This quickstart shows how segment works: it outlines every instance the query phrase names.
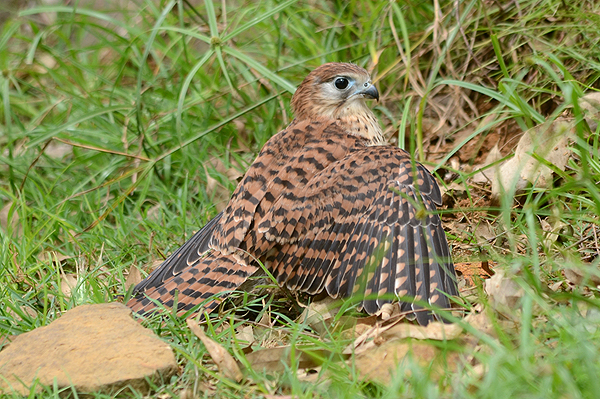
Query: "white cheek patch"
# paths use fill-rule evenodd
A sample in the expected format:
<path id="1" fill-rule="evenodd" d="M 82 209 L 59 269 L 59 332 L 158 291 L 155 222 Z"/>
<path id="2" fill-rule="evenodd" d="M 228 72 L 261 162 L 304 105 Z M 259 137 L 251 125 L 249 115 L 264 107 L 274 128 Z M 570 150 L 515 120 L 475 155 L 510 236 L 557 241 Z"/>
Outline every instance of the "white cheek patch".
<path id="1" fill-rule="evenodd" d="M 324 98 L 335 100 L 341 100 L 346 97 L 346 91 L 338 90 L 340 89 L 335 88 L 334 83 L 335 82 L 330 82 L 322 86 L 323 90 L 323 94 Z"/>

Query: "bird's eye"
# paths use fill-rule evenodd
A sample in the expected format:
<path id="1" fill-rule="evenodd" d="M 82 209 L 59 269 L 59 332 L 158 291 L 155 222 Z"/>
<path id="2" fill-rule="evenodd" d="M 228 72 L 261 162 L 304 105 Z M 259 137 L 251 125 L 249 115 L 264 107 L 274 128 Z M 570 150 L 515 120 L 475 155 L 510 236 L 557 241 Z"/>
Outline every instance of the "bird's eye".
<path id="1" fill-rule="evenodd" d="M 347 88 L 349 84 L 349 83 L 348 79 L 343 77 L 338 77 L 340 78 L 336 78 L 334 83 L 336 88 L 340 90 L 343 90 Z"/>

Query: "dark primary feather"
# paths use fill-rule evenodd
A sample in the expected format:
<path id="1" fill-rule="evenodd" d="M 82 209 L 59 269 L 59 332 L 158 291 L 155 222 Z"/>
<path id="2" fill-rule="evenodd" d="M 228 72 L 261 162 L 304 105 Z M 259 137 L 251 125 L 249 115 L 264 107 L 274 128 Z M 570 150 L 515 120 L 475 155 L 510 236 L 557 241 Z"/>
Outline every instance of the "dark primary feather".
<path id="1" fill-rule="evenodd" d="M 209 221 L 202 229 L 197 232 L 183 245 L 174 252 L 157 268 L 145 279 L 134 287 L 134 292 L 142 292 L 146 289 L 159 286 L 166 280 L 171 277 L 179 274 L 189 266 L 195 264 L 202 255 L 209 250 L 209 244 L 215 228 L 222 217 L 222 213 L 220 213 Z"/>
<path id="2" fill-rule="evenodd" d="M 361 308 L 370 314 L 376 313 L 395 297 L 401 297 L 403 310 L 421 310 L 416 302 L 429 303 L 441 308 L 449 307 L 448 295 L 457 295 L 454 269 L 436 205 L 441 203 L 440 191 L 434 179 L 422 165 L 413 162 L 406 152 L 395 147 L 378 145 L 382 140 L 380 129 L 370 110 L 366 107 L 360 91 L 364 86 L 368 97 L 376 94 L 366 70 L 350 64 L 327 64 L 312 72 L 299 88 L 292 101 L 297 119 L 268 141 L 236 189 L 227 207 L 135 288 L 135 295 L 127 305 L 139 313 L 152 312 L 156 300 L 170 308 L 176 304 L 181 313 L 201 303 L 210 311 L 218 302 L 211 296 L 235 289 L 258 269 L 256 260 L 261 261 L 281 284 L 293 290 L 316 294 L 325 290 L 332 297 L 357 296 Z M 356 94 L 340 93 L 336 102 L 329 98 L 338 96 L 330 84 L 337 75 L 356 83 Z M 429 311 L 416 311 L 415 315 L 420 324 L 425 324 L 435 316 Z"/>

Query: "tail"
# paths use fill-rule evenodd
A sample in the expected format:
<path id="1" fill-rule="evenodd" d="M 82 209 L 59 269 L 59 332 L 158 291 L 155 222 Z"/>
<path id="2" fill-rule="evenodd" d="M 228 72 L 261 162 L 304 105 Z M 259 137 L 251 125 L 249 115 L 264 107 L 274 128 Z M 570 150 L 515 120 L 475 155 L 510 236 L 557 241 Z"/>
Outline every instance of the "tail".
<path id="1" fill-rule="evenodd" d="M 159 303 L 170 309 L 176 308 L 177 315 L 180 316 L 195 308 L 194 314 L 201 312 L 211 312 L 221 301 L 221 296 L 214 295 L 234 290 L 247 280 L 259 268 L 248 264 L 234 254 L 224 255 L 217 251 L 211 251 L 179 272 L 153 282 L 155 284 L 145 286 L 134 294 L 127 304 L 133 311 L 143 315 L 149 314 L 155 311 Z"/>

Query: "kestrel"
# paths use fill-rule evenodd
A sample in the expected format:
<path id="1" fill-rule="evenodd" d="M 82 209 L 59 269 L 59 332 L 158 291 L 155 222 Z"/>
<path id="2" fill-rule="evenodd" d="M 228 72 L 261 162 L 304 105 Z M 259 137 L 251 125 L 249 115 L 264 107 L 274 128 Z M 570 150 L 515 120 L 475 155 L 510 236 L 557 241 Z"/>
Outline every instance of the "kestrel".
<path id="1" fill-rule="evenodd" d="M 180 315 L 202 303 L 201 311 L 212 311 L 220 301 L 216 294 L 234 290 L 261 267 L 258 262 L 262 263 L 281 285 L 293 291 L 318 294 L 324 291 L 333 298 L 355 296 L 359 299 L 359 309 L 373 315 L 396 297 L 400 299 L 401 309 L 414 316 L 423 326 L 438 315 L 421 306 L 428 303 L 439 308 L 450 308 L 449 296 L 457 295 L 456 278 L 446 238 L 435 206 L 441 204 L 440 190 L 432 175 L 421 164 L 414 162 L 405 150 L 386 145 L 378 120 L 366 104 L 365 99 L 379 99 L 379 94 L 366 69 L 347 63 L 327 63 L 313 70 L 300 85 L 290 101 L 295 117 L 288 127 L 271 138 L 265 145 L 235 190 L 225 210 L 209 222 L 134 289 L 134 293 L 127 305 L 140 314 L 154 310 L 156 301 L 170 308 L 176 305 Z"/>

